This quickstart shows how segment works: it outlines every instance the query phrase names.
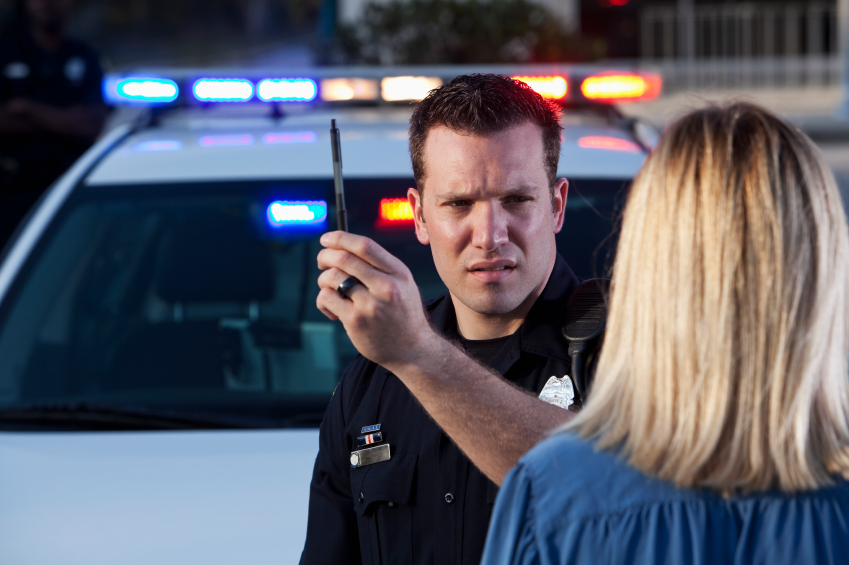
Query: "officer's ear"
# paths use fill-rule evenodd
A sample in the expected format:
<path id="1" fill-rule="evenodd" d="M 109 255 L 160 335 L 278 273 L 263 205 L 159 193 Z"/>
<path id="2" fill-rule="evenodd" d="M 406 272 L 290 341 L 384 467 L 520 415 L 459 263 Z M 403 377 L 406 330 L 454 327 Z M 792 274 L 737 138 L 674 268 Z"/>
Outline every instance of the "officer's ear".
<path id="1" fill-rule="evenodd" d="M 425 245 L 429 245 L 429 238 L 423 212 L 423 193 L 416 188 L 408 188 L 407 196 L 413 215 L 415 226 L 416 235 L 419 242 Z"/>
<path id="2" fill-rule="evenodd" d="M 554 222 L 554 233 L 558 233 L 561 231 L 564 221 L 569 184 L 565 178 L 559 178 L 552 190 L 552 210 Z"/>

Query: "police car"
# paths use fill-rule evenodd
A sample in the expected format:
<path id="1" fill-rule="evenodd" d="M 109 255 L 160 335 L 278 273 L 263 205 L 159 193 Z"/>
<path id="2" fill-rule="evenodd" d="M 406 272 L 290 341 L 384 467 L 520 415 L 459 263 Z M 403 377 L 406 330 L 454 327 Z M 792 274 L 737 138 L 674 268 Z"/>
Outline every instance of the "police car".
<path id="1" fill-rule="evenodd" d="M 308 490 L 322 414 L 343 370 L 356 353 L 341 326 L 316 311 L 318 236 L 335 225 L 329 121 L 335 118 L 341 131 L 350 230 L 373 238 L 410 266 L 425 298 L 443 291 L 428 249 L 416 241 L 405 190 L 414 184 L 406 142 L 410 103 L 455 75 L 484 70 L 520 77 L 545 96 L 562 102 L 565 110 L 560 174 L 571 180 L 565 227 L 558 237 L 558 248 L 581 278 L 605 275 L 615 243 L 616 217 L 627 186 L 657 137 L 651 128 L 623 117 L 612 103 L 658 96 L 658 76 L 591 67 L 543 67 L 513 68 L 324 69 L 296 74 L 164 71 L 106 77 L 104 90 L 110 102 L 136 107 L 142 118 L 112 129 L 51 188 L 8 245 L 0 269 L 0 564 L 296 563 L 305 537 Z"/>

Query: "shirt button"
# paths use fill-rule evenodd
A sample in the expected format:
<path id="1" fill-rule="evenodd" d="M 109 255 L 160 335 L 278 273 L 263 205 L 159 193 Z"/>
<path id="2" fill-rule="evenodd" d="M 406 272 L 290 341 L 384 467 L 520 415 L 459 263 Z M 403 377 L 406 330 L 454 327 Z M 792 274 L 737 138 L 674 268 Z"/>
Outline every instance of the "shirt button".
<path id="1" fill-rule="evenodd" d="M 365 493 L 361 492 L 359 494 L 359 502 L 362 504 L 364 500 L 364 494 Z"/>
<path id="2" fill-rule="evenodd" d="M 454 495 L 453 494 L 449 492 L 450 493 L 446 493 L 444 498 L 445 498 L 446 503 L 450 504 L 453 503 L 454 499 Z"/>

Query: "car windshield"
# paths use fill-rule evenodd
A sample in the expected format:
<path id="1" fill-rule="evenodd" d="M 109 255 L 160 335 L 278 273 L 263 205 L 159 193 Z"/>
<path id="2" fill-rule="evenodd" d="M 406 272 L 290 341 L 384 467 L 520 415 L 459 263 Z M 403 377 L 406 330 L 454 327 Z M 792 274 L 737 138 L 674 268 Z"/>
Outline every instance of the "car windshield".
<path id="1" fill-rule="evenodd" d="M 0 429 L 44 428 L 45 422 L 19 417 L 28 410 L 69 413 L 109 409 L 160 417 L 184 418 L 226 427 L 316 427 L 343 371 L 356 354 L 340 323 L 327 320 L 316 308 L 318 237 L 336 224 L 331 180 L 162 184 L 139 186 L 80 186 L 66 202 L 24 266 L 0 308 L 0 414 L 14 415 L 0 421 Z M 401 201 L 413 179 L 347 179 L 350 231 L 372 237 L 409 265 L 425 299 L 444 291 L 428 248 L 417 241 Z M 572 182 L 564 231 L 558 235 L 558 247 L 579 277 L 605 276 L 612 257 L 615 219 L 626 184 L 619 180 L 580 180 Z M 53 418 L 49 426 L 55 429 L 86 429 L 87 423 Z M 97 429 L 113 426 L 100 414 Z"/>

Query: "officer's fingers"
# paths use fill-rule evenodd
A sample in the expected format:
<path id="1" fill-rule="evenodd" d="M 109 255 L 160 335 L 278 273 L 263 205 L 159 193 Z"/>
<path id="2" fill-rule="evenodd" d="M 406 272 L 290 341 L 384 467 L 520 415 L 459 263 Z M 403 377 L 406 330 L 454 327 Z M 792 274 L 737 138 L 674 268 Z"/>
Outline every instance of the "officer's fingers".
<path id="1" fill-rule="evenodd" d="M 319 299 L 317 299 L 317 308 L 325 316 L 332 321 L 337 321 L 339 318 L 334 314 L 322 306 Z"/>
<path id="2" fill-rule="evenodd" d="M 318 255 L 318 265 L 320 269 L 325 270 L 336 269 L 348 275 L 342 279 L 352 276 L 361 281 L 364 286 L 370 289 L 374 286 L 381 284 L 382 280 L 396 275 L 389 275 L 376 269 L 371 265 L 359 257 L 345 250 L 327 248 L 320 251 Z"/>
<path id="3" fill-rule="evenodd" d="M 346 272 L 333 268 L 322 273 L 319 277 L 319 287 L 323 289 L 329 289 L 338 292 L 338 287 L 346 280 L 351 277 Z M 369 293 L 368 289 L 358 281 L 358 282 L 345 291 L 345 295 L 352 300 L 356 300 L 356 297 L 362 298 Z"/>
<path id="4" fill-rule="evenodd" d="M 317 281 L 319 288 L 326 288 L 335 289 L 345 280 L 350 276 L 343 271 L 335 267 L 332 267 L 322 272 Z"/>
<path id="5" fill-rule="evenodd" d="M 358 257 L 345 250 L 327 248 L 319 251 L 317 257 L 318 269 L 325 271 L 334 269 L 351 274 L 348 276 L 355 276 L 368 278 L 368 271 L 372 271 L 376 274 L 381 274 L 375 268 Z"/>
<path id="6" fill-rule="evenodd" d="M 387 274 L 402 273 L 407 269 L 403 262 L 391 254 L 370 238 L 341 231 L 325 233 L 321 239 L 321 244 L 331 249 L 343 249 L 357 256 L 377 269 Z"/>
<path id="7" fill-rule="evenodd" d="M 396 307 L 400 296 L 391 277 L 383 277 L 387 280 L 380 281 L 376 288 L 367 288 L 358 282 L 345 291 L 345 296 L 353 302 L 355 308 L 350 311 L 349 317 L 342 321 L 350 327 L 359 328 L 363 323 L 367 324 L 381 317 L 384 312 L 380 308 L 381 303 Z M 319 286 L 323 289 L 330 289 L 336 291 L 341 284 L 351 276 L 335 267 L 324 272 L 319 278 Z"/>
<path id="8" fill-rule="evenodd" d="M 316 305 L 321 312 L 330 319 L 334 320 L 342 319 L 344 323 L 345 318 L 349 316 L 353 308 L 351 301 L 345 299 L 340 296 L 337 291 L 329 288 L 322 288 L 319 293 L 316 300 Z"/>

